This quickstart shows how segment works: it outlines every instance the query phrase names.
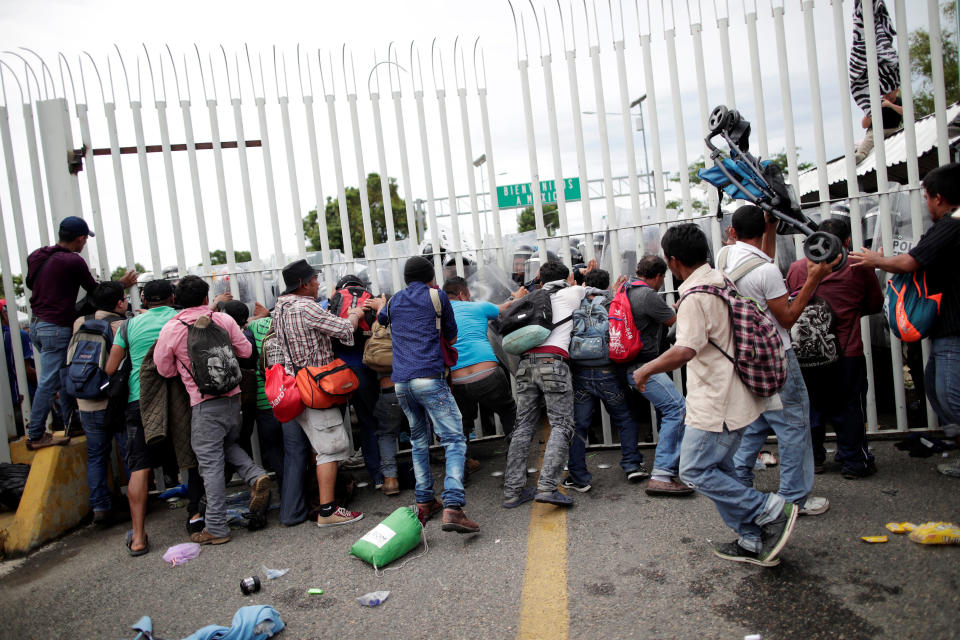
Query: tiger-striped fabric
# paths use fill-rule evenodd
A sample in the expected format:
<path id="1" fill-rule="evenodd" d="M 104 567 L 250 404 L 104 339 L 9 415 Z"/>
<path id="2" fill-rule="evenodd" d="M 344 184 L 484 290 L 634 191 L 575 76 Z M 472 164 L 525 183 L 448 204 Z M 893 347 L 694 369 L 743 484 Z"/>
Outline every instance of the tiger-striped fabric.
<path id="1" fill-rule="evenodd" d="M 874 9 L 874 19 L 880 92 L 882 94 L 889 93 L 900 86 L 900 75 L 899 60 L 894 42 L 895 30 L 883 0 L 872 0 Z M 862 0 L 854 0 L 853 37 L 849 63 L 849 74 L 852 97 L 866 115 L 870 115 L 870 100 L 867 67 L 867 58 L 864 31 Z"/>

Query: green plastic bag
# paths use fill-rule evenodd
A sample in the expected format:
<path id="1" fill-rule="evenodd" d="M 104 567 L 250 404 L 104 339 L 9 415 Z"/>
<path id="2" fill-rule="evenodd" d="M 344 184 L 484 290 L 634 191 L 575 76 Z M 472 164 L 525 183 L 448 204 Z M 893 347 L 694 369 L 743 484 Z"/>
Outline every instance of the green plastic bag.
<path id="1" fill-rule="evenodd" d="M 350 554 L 368 562 L 377 570 L 400 558 L 415 548 L 420 543 L 422 527 L 416 513 L 409 507 L 400 507 L 351 546 Z"/>
<path id="2" fill-rule="evenodd" d="M 532 324 L 520 328 L 510 333 L 503 338 L 502 347 L 505 352 L 516 355 L 520 355 L 528 350 L 542 345 L 549 337 L 551 330 L 545 327 L 536 324 Z"/>

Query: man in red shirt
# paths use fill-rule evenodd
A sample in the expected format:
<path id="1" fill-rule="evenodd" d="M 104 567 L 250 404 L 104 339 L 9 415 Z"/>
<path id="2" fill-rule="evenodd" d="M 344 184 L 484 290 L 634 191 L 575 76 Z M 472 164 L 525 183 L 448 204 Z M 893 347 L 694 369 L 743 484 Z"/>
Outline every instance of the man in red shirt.
<path id="1" fill-rule="evenodd" d="M 792 328 L 792 337 L 810 399 L 810 418 L 815 472 L 822 472 L 825 459 L 824 439 L 826 421 L 833 423 L 837 438 L 836 461 L 841 464 L 843 476 L 851 479 L 865 477 L 876 472 L 874 457 L 868 450 L 864 425 L 865 419 L 863 411 L 867 383 L 866 368 L 860 324 L 861 316 L 877 313 L 883 308 L 883 293 L 873 270 L 853 268 L 849 263 L 840 270 L 829 274 L 822 279 L 801 319 Z M 846 248 L 850 248 L 851 234 L 849 221 L 842 218 L 831 218 L 821 223 L 819 229 L 839 237 Z M 807 260 L 802 258 L 790 266 L 786 280 L 788 292 L 800 290 L 807 277 Z M 818 354 L 826 356 L 818 361 Z"/>

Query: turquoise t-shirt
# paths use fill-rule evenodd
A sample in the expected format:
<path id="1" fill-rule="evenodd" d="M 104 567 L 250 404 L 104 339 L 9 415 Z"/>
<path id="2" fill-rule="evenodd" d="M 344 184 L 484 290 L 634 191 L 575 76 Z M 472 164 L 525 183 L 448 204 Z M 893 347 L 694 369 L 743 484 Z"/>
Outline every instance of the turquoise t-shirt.
<path id="1" fill-rule="evenodd" d="M 126 330 L 127 340 L 123 340 L 123 331 L 118 331 L 115 343 L 128 351 L 132 367 L 129 379 L 129 387 L 128 402 L 138 401 L 140 397 L 140 367 L 143 360 L 150 348 L 157 340 L 161 330 L 166 323 L 177 314 L 176 310 L 170 307 L 165 306 L 152 308 L 128 320 Z"/>
<path id="2" fill-rule="evenodd" d="M 458 361 L 453 370 L 459 369 L 482 362 L 497 362 L 496 356 L 487 336 L 488 321 L 499 316 L 498 306 L 488 302 L 451 300 L 451 304 L 453 309 L 458 331 L 457 341 L 454 345 L 459 353 Z"/>

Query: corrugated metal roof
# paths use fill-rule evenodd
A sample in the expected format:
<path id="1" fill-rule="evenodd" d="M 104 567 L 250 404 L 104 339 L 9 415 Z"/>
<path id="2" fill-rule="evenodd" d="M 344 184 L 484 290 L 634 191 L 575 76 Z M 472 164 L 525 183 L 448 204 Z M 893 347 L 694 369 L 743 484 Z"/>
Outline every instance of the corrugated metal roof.
<path id="1" fill-rule="evenodd" d="M 917 153 L 919 157 L 935 148 L 937 143 L 937 128 L 935 116 L 931 114 L 920 119 L 915 122 Z M 885 139 L 886 160 L 888 168 L 907 163 L 905 131 L 902 130 Z M 812 195 L 814 199 L 818 198 L 819 182 L 818 168 L 814 168 L 799 174 L 798 192 L 801 198 Z M 826 167 L 828 182 L 831 188 L 831 194 L 835 192 L 833 185 L 844 182 L 842 191 L 846 191 L 845 184 L 847 176 L 845 158 L 841 156 L 827 163 Z M 872 151 L 857 167 L 857 176 L 861 177 L 876 171 L 876 156 Z M 950 122 L 960 115 L 960 103 L 947 106 L 947 121 Z M 950 137 L 951 142 L 957 140 L 960 136 Z"/>

